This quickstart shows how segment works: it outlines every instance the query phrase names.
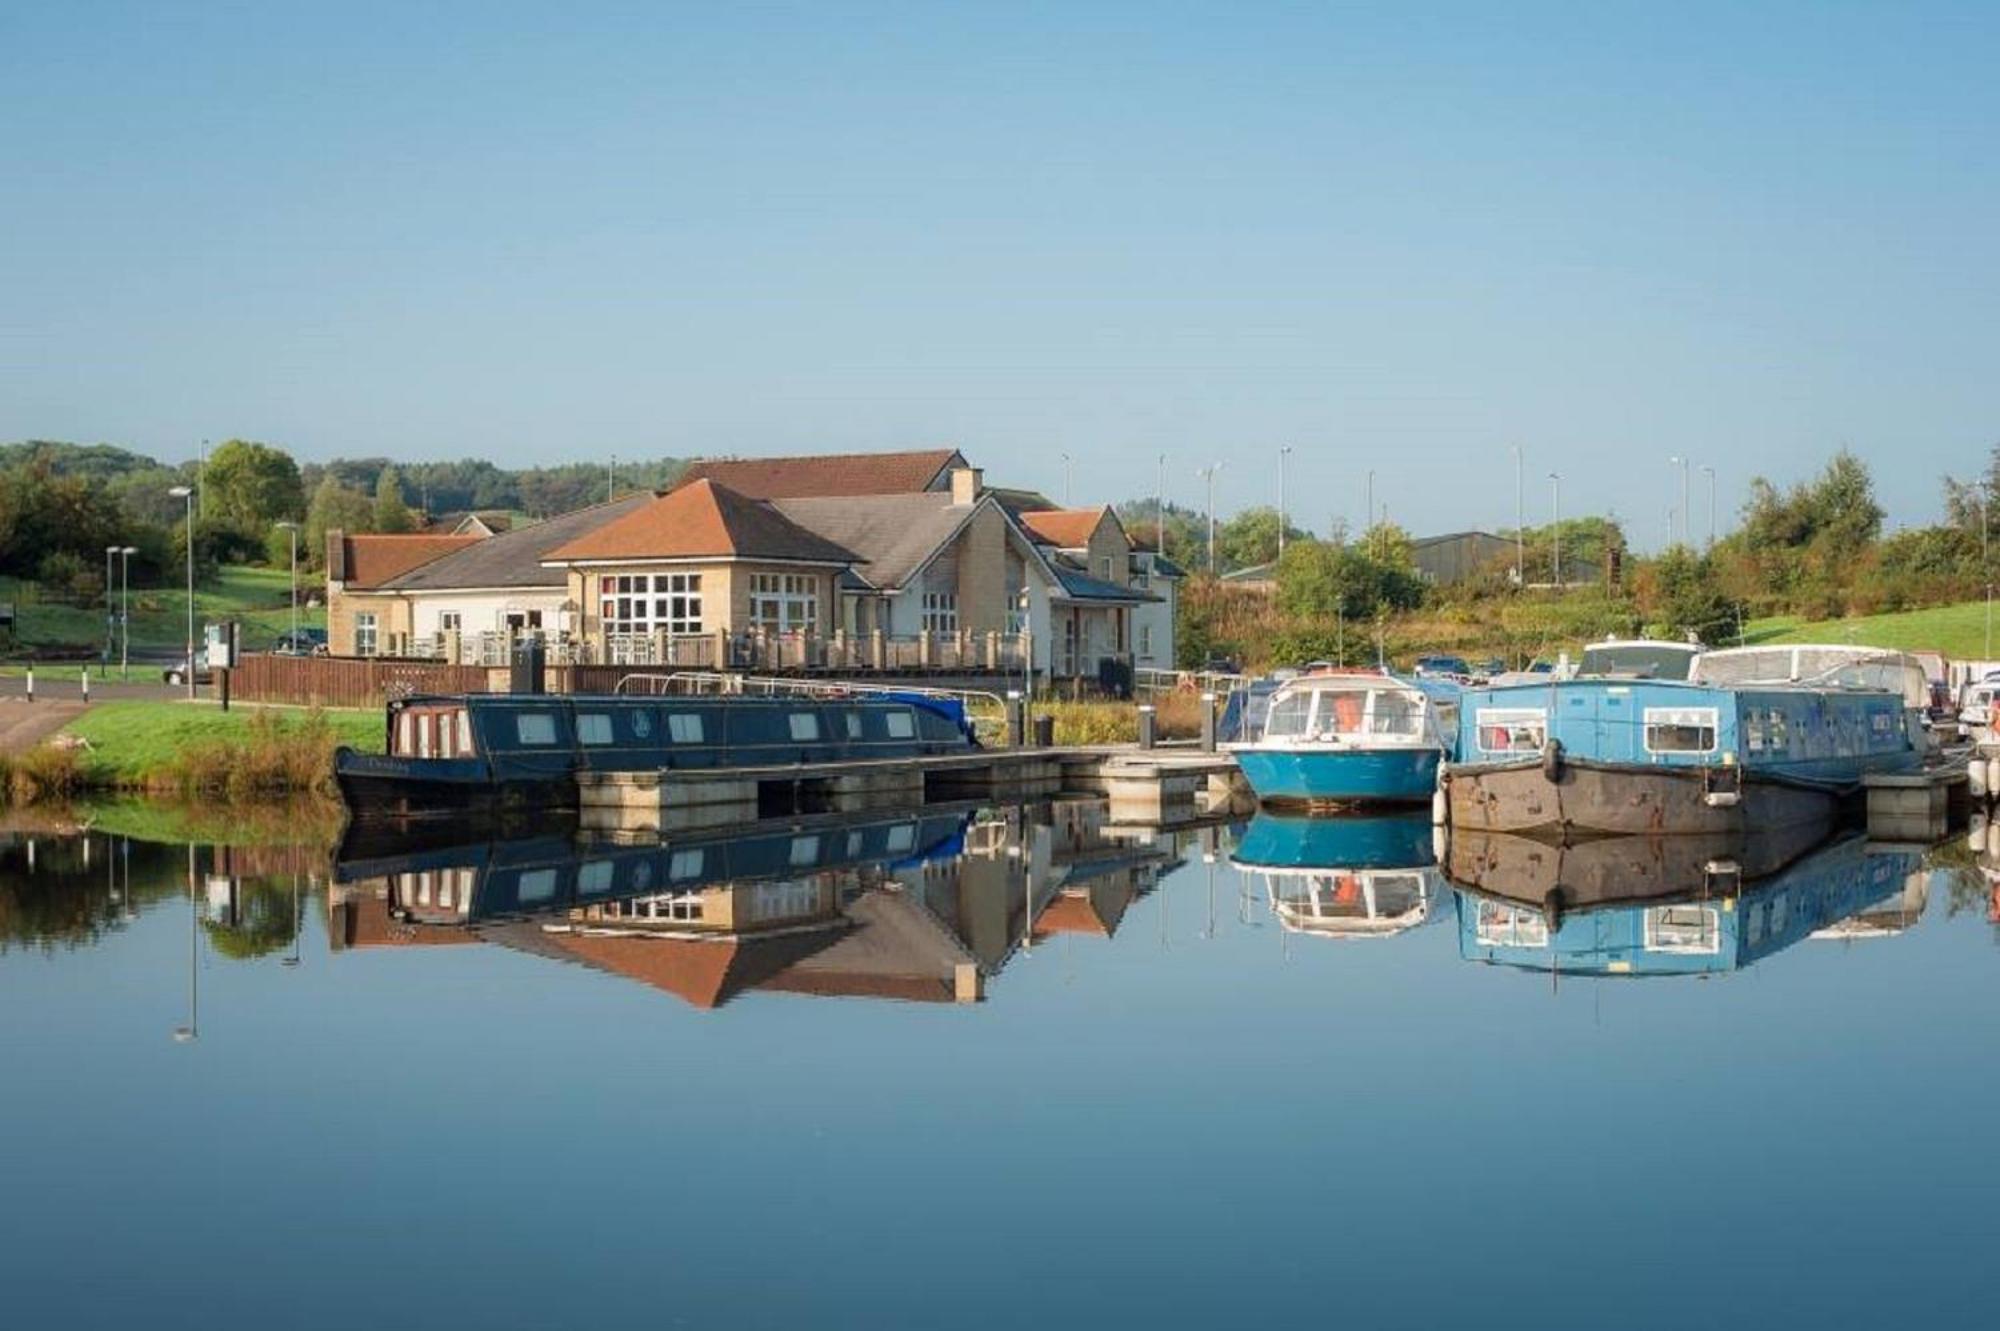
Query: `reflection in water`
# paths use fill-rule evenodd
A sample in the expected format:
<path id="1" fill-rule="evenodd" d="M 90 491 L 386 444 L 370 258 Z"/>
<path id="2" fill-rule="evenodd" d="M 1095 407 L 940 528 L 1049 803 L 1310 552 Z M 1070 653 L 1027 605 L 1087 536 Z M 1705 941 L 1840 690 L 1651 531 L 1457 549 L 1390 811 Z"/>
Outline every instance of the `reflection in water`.
<path id="1" fill-rule="evenodd" d="M 1442 883 L 1433 856 L 1431 827 L 1425 813 L 1327 817 L 1259 811 L 1245 832 L 1231 858 L 1240 870 L 1262 884 L 1273 915 L 1286 931 L 1338 938 L 1384 937 L 1404 932 L 1430 919 Z"/>
<path id="2" fill-rule="evenodd" d="M 1918 851 L 1905 847 L 1874 845 L 1859 836 L 1837 841 L 1746 889 L 1732 874 L 1718 877 L 1713 867 L 1695 869 L 1695 880 L 1653 902 L 1565 913 L 1552 922 L 1543 910 L 1466 889 L 1456 891 L 1460 955 L 1466 959 L 1537 970 L 1590 975 L 1680 975 L 1735 971 L 1811 937 L 1849 937 L 1902 930 L 1919 916 L 1927 895 Z"/>
<path id="3" fill-rule="evenodd" d="M 1130 904 L 1152 890 L 1162 869 L 1180 857 L 1174 836 L 1147 832 L 1132 841 L 1106 821 L 1104 803 L 1091 799 L 996 810 L 962 807 L 796 819 L 643 842 L 576 841 L 554 836 L 343 859 L 328 898 L 328 933 L 334 949 L 487 943 L 636 980 L 702 1008 L 716 1008 L 747 990 L 948 1002 L 975 1000 L 1015 953 L 1057 934 L 1113 935 Z"/>

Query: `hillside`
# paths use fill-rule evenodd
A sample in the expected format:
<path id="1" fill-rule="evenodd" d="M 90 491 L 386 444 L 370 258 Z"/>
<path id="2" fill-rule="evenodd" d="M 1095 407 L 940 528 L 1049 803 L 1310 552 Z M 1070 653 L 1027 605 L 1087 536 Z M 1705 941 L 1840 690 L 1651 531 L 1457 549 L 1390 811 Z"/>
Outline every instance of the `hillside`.
<path id="1" fill-rule="evenodd" d="M 1809 623 L 1796 617 L 1778 617 L 1752 621 L 1746 626 L 1745 637 L 1748 643 L 1824 642 L 1838 643 L 1855 642 L 1903 650 L 1937 650 L 1954 659 L 1988 659 L 1985 602 L 1973 601 L 1921 610 Z M 1994 638 L 1994 647 L 2000 650 L 2000 637 Z"/>

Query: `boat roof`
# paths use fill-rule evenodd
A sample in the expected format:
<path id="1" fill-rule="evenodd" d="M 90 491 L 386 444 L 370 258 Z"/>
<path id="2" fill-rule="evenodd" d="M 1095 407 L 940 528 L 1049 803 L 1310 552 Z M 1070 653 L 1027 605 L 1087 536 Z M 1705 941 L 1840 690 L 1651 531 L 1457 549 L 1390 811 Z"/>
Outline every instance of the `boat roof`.
<path id="1" fill-rule="evenodd" d="M 1850 644 L 1778 644 L 1742 647 L 1704 652 L 1691 664 L 1690 681 L 1702 684 L 1736 686 L 1759 684 L 1900 692 L 1910 706 L 1924 706 L 1929 696 L 1928 676 L 1917 657 L 1898 650 Z"/>
<path id="2" fill-rule="evenodd" d="M 1700 644 L 1681 640 L 1608 638 L 1599 641 L 1585 644 L 1585 650 L 1630 648 L 1667 649 L 1677 650 L 1690 654 L 1700 654 L 1706 649 Z"/>

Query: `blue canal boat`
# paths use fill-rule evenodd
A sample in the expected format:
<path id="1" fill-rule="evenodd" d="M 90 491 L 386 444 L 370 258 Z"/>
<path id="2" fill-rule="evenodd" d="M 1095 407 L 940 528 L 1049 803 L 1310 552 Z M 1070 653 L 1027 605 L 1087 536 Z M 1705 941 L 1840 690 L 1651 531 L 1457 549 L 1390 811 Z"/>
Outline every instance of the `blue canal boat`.
<path id="1" fill-rule="evenodd" d="M 1686 681 L 1616 677 L 1581 678 L 1468 690 L 1460 702 L 1456 755 L 1444 778 L 1452 829 L 1578 835 L 1738 832 L 1747 827 L 1830 823 L 1838 801 L 1871 774 L 1920 770 L 1930 744 L 1921 719 L 1927 691 L 1921 666 L 1904 654 L 1849 647 L 1742 648 L 1701 654 Z"/>
<path id="2" fill-rule="evenodd" d="M 1439 765 L 1455 736 L 1458 686 L 1442 680 L 1401 678 L 1383 670 L 1329 670 L 1302 675 L 1286 682 L 1273 697 L 1261 736 L 1227 747 L 1261 801 L 1281 805 L 1326 806 L 1372 803 L 1419 803 L 1428 801 L 1435 790 Z"/>
<path id="3" fill-rule="evenodd" d="M 1922 886 L 1909 890 L 1923 858 L 1918 850 L 1872 844 L 1857 836 L 1832 844 L 1753 886 L 1670 896 L 1649 902 L 1567 914 L 1553 923 L 1535 908 L 1465 890 L 1455 893 L 1460 954 L 1463 959 L 1568 975 L 1627 976 L 1708 974 L 1738 970 L 1811 937 L 1849 937 L 1848 921 L 1867 918 L 1871 934 L 1883 932 L 1884 903 L 1923 902 Z M 1894 913 L 1905 926 L 1913 918 L 1906 909 Z"/>
<path id="4" fill-rule="evenodd" d="M 786 766 L 866 759 L 903 759 L 968 751 L 978 745 L 961 703 L 923 695 L 871 694 L 840 698 L 802 697 L 474 694 L 394 700 L 387 709 L 387 753 L 369 756 L 344 747 L 335 754 L 335 779 L 350 812 L 359 817 L 533 811 L 576 807 L 578 773 Z"/>
<path id="5" fill-rule="evenodd" d="M 1383 937 L 1403 932 L 1429 920 L 1443 889 L 1433 851 L 1432 829 L 1424 813 L 1319 816 L 1261 811 L 1256 814 L 1230 858 L 1239 870 L 1262 883 L 1274 917 L 1286 931 L 1339 938 Z"/>

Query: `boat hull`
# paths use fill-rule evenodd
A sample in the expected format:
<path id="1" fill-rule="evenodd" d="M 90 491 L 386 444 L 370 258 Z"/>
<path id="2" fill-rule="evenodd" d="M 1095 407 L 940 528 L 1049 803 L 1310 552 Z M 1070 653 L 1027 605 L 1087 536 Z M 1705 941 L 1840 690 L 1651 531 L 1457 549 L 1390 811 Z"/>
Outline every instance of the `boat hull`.
<path id="1" fill-rule="evenodd" d="M 1565 846 L 1526 836 L 1480 832 L 1457 832 L 1450 840 L 1445 871 L 1454 886 L 1523 905 L 1567 912 L 1636 903 L 1736 893 L 1741 885 L 1778 872 L 1817 847 L 1834 829 L 1830 823 L 1804 824 L 1739 834 L 1596 838 Z"/>
<path id="2" fill-rule="evenodd" d="M 576 808 L 577 790 L 573 776 L 495 781 L 484 760 L 413 759 L 360 753 L 344 747 L 335 754 L 334 777 L 344 802 L 353 818 L 370 821 L 401 818 L 493 817 L 532 811 L 557 811 Z"/>
<path id="3" fill-rule="evenodd" d="M 1452 830 L 1553 836 L 1559 839 L 1588 836 L 1735 835 L 1752 828 L 1763 830 L 1827 824 L 1838 812 L 1842 791 L 1767 779 L 1752 772 L 1692 766 L 1610 764 L 1567 758 L 1555 765 L 1542 761 L 1494 766 L 1452 766 L 1446 775 L 1448 817 Z"/>
<path id="4" fill-rule="evenodd" d="M 1309 806 L 1361 804 L 1407 804 L 1427 802 L 1435 791 L 1441 752 L 1436 749 L 1413 747 L 1377 750 L 1246 747 L 1233 751 L 1240 768 L 1261 800 L 1278 805 Z"/>

